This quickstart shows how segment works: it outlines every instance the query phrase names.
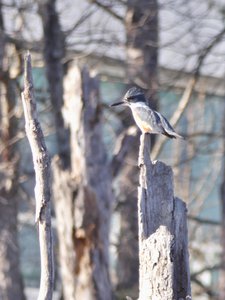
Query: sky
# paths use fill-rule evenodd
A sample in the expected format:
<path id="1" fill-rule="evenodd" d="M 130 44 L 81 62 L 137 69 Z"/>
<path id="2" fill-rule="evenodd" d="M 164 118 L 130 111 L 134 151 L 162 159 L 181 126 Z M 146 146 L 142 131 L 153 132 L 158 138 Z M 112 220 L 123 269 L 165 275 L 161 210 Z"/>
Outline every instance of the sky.
<path id="1" fill-rule="evenodd" d="M 201 1 L 191 0 L 187 1 L 183 0 L 159 0 L 159 38 L 160 42 L 159 49 L 159 62 L 160 66 L 175 70 L 193 71 L 197 64 L 199 53 L 212 42 L 214 38 L 223 28 L 225 24 L 225 4 L 223 0 L 207 0 Z M 57 5 L 63 30 L 66 32 L 75 26 L 75 30 L 68 37 L 67 42 L 70 49 L 82 51 L 87 55 L 94 53 L 107 56 L 121 60 L 126 60 L 126 50 L 125 46 L 126 38 L 126 34 L 124 24 L 93 4 L 90 4 L 88 0 L 58 0 Z M 23 23 L 16 13 L 17 9 L 12 6 L 4 7 L 4 18 L 7 30 L 11 35 L 17 37 L 22 36 L 31 41 L 34 40 L 39 41 L 42 36 L 41 22 L 37 14 L 37 5 L 35 4 L 25 15 Z M 208 55 L 202 70 L 202 74 L 217 77 L 224 77 L 225 69 L 225 61 L 224 56 L 225 42 L 224 38 L 213 48 L 212 52 Z M 108 0 L 104 2 L 110 4 L 115 11 L 122 16 L 125 16 L 126 8 L 117 2 Z M 5 3 L 10 3 L 10 0 L 5 0 Z M 22 0 L 16 1 L 20 4 Z"/>

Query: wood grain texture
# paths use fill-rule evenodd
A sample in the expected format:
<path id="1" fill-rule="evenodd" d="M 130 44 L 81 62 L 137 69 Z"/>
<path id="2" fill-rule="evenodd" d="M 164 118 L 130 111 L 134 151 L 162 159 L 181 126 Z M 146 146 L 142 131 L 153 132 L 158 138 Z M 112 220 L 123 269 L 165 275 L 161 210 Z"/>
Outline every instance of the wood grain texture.
<path id="1" fill-rule="evenodd" d="M 139 282 L 139 300 L 172 300 L 191 299 L 190 278 L 188 255 L 188 243 L 186 219 L 186 204 L 173 196 L 173 173 L 170 167 L 159 161 L 151 162 L 150 155 L 149 136 L 145 134 L 141 136 L 140 143 L 139 164 L 140 162 L 140 185 L 138 191 L 139 240 L 140 277 Z"/>

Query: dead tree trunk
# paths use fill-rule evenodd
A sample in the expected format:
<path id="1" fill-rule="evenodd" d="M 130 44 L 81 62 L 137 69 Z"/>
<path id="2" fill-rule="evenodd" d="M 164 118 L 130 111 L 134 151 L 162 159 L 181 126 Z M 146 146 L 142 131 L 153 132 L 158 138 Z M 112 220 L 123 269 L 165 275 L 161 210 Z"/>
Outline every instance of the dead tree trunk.
<path id="1" fill-rule="evenodd" d="M 158 81 L 158 0 L 128 0 L 127 3 L 128 11 L 127 9 L 125 24 L 126 22 L 127 42 L 128 72 L 129 81 L 147 90 L 147 96 L 151 98 L 151 107 L 156 108 L 157 103 Z"/>
<path id="2" fill-rule="evenodd" d="M 6 40 L 3 16 L 2 13 L 2 0 L 0 3 L 0 300 L 4 299 L 11 300 L 16 299 L 21 300 L 26 299 L 23 292 L 22 275 L 21 277 L 19 262 L 20 254 L 18 242 L 17 217 L 18 189 L 18 164 L 19 160 L 17 144 L 14 142 L 17 140 L 18 126 L 18 120 L 15 113 L 16 110 L 17 96 L 16 82 L 10 76 L 11 67 L 10 62 L 11 60 L 6 49 Z"/>
<path id="3" fill-rule="evenodd" d="M 0 82 L 0 92 L 1 96 L 0 101 L 0 149 L 1 147 L 0 154 L 0 299 L 4 299 L 11 300 L 16 299 L 21 300 L 25 299 L 23 291 L 22 277 L 20 273 L 19 256 L 19 252 L 17 222 L 17 212 L 18 196 L 17 192 L 18 186 L 18 150 L 16 144 L 11 142 L 16 139 L 18 127 L 17 120 L 14 114 L 14 112 L 16 105 L 16 84 L 7 76 L 5 76 L 5 82 Z"/>
<path id="4" fill-rule="evenodd" d="M 63 101 L 63 82 L 64 72 L 63 61 L 65 57 L 65 44 L 64 35 L 61 29 L 58 13 L 56 7 L 56 0 L 47 0 L 45 1 L 38 1 L 38 7 L 42 21 L 43 25 L 44 41 L 44 55 L 46 70 L 46 74 L 48 81 L 50 97 L 51 102 L 54 109 L 54 113 L 56 133 L 58 152 L 64 166 L 67 167 L 69 163 L 68 158 L 69 147 L 68 142 L 68 132 L 66 131 L 63 117 L 62 113 Z"/>
<path id="5" fill-rule="evenodd" d="M 43 134 L 37 117 L 36 104 L 34 96 L 30 54 L 26 54 L 25 59 L 24 91 L 22 94 L 23 107 L 24 111 L 26 132 L 30 145 L 33 157 L 36 180 L 35 192 L 36 204 L 36 221 L 38 225 L 40 250 L 41 264 L 41 276 L 38 300 L 51 300 L 53 291 L 53 260 L 52 237 L 51 221 L 50 186 L 50 160 L 45 143 Z"/>
<path id="6" fill-rule="evenodd" d="M 188 255 L 188 243 L 186 217 L 186 206 L 184 202 L 179 199 L 174 197 L 173 190 L 173 176 L 171 168 L 158 161 L 152 163 L 150 159 L 150 144 L 148 135 L 141 135 L 139 159 L 140 171 L 140 183 L 138 199 L 139 231 L 139 257 L 140 261 L 139 300 L 154 300 L 191 299 L 190 277 Z"/>
<path id="7" fill-rule="evenodd" d="M 109 243 L 108 239 L 112 197 L 110 172 L 107 160 L 106 152 L 102 138 L 101 107 L 99 101 L 99 87 L 97 78 L 91 78 L 86 70 L 81 71 L 75 66 L 70 66 L 69 71 L 65 79 L 65 100 L 64 115 L 70 129 L 71 165 L 69 169 L 63 169 L 59 158 L 54 160 L 54 195 L 59 243 L 59 257 L 61 269 L 63 288 L 63 295 L 64 299 L 108 300 L 112 299 L 111 287 L 109 278 L 108 265 L 108 249 Z"/>

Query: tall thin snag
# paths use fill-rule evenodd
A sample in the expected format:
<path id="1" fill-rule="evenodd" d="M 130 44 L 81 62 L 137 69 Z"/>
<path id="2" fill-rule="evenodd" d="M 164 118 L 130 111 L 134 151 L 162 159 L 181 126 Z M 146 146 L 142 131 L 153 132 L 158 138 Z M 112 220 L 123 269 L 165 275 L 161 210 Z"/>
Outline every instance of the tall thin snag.
<path id="1" fill-rule="evenodd" d="M 33 158 L 36 182 L 35 190 L 36 210 L 36 221 L 38 226 L 39 232 L 40 255 L 41 261 L 41 274 L 39 295 L 37 300 L 51 300 L 53 292 L 53 259 L 52 240 L 51 217 L 51 212 L 50 201 L 51 197 L 50 186 L 50 158 L 46 147 L 42 130 L 38 120 L 33 85 L 31 61 L 31 57 L 29 53 L 27 53 L 24 58 L 25 62 L 24 86 L 24 90 L 22 94 L 22 98 L 25 120 L 25 127 L 28 140 L 30 145 Z"/>

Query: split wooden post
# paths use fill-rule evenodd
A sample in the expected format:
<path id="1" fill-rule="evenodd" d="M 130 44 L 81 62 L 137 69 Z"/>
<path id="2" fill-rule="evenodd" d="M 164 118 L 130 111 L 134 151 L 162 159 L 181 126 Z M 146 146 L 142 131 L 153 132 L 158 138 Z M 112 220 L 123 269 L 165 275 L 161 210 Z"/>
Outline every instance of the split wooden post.
<path id="1" fill-rule="evenodd" d="M 50 200 L 51 196 L 50 187 L 50 158 L 46 147 L 42 130 L 38 120 L 33 85 L 31 61 L 31 57 L 28 52 L 25 56 L 24 90 L 22 94 L 22 98 L 25 120 L 25 126 L 27 137 L 29 141 L 33 157 L 36 181 L 35 191 L 36 207 L 36 222 L 38 226 L 39 234 L 40 253 L 41 261 L 41 274 L 39 295 L 37 300 L 51 300 L 53 292 L 53 259 L 52 240 L 51 217 L 51 213 Z"/>
<path id="2" fill-rule="evenodd" d="M 186 218 L 186 206 L 184 202 L 179 199 L 174 197 L 173 190 L 173 173 L 170 167 L 159 161 L 151 162 L 150 155 L 150 140 L 148 134 L 142 134 L 140 141 L 139 163 L 140 169 L 140 185 L 138 191 L 138 206 L 139 228 L 139 257 L 140 261 L 139 288 L 139 300 L 176 300 L 191 299 L 190 274 L 189 270 L 188 247 L 187 225 Z"/>

